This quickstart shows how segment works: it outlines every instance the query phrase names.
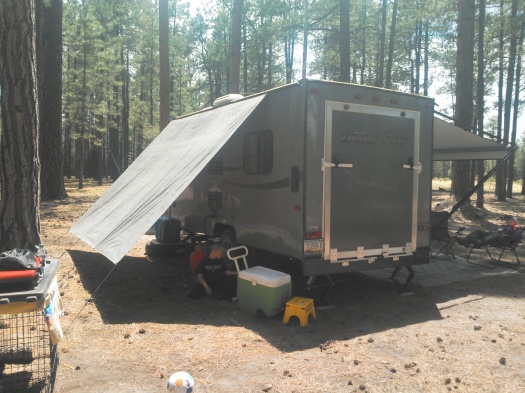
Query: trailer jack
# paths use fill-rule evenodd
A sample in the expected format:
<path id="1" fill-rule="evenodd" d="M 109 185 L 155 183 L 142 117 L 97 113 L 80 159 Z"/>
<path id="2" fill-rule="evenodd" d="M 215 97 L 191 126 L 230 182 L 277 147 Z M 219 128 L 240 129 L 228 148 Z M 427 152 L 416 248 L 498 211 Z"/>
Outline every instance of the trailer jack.
<path id="1" fill-rule="evenodd" d="M 398 273 L 399 273 L 403 266 L 398 267 L 395 268 L 391 276 L 391 280 L 392 280 L 400 292 L 405 293 L 403 292 L 408 292 L 412 281 L 414 277 L 415 273 L 414 269 L 411 266 L 407 265 L 408 266 L 404 266 L 409 271 L 409 275 L 404 283 L 401 283 L 397 278 Z"/>
<path id="2" fill-rule="evenodd" d="M 321 305 L 326 304 L 326 298 L 332 289 L 334 287 L 335 283 L 332 278 L 328 275 L 322 275 L 326 278 L 326 282 L 315 284 L 316 281 L 319 276 L 317 275 L 313 275 L 308 278 L 305 289 L 310 296 L 313 297 L 316 304 Z M 321 288 L 319 296 L 314 296 L 311 291 L 317 288 Z"/>

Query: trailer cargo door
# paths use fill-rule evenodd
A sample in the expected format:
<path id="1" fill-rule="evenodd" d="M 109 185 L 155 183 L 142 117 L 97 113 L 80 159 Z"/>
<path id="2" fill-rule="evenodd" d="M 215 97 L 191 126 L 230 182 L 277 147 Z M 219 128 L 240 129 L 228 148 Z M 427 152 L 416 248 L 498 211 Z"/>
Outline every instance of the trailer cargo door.
<path id="1" fill-rule="evenodd" d="M 421 168 L 419 161 L 419 112 L 363 105 L 326 102 L 325 146 L 322 167 L 324 174 L 324 259 L 336 262 L 368 259 L 371 263 L 376 257 L 396 257 L 411 254 L 416 245 L 417 225 L 418 178 Z"/>

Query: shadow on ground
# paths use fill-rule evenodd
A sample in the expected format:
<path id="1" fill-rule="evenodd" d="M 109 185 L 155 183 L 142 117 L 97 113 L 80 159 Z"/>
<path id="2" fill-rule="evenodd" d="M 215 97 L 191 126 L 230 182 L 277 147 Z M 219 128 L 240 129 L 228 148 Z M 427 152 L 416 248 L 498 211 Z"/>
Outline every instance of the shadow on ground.
<path id="1" fill-rule="evenodd" d="M 99 253 L 69 250 L 85 290 L 92 294 L 96 290 L 93 300 L 105 323 L 114 324 L 144 323 L 225 326 L 240 326 L 254 331 L 280 350 L 287 352 L 317 347 L 333 340 L 346 340 L 365 335 L 442 318 L 437 304 L 474 294 L 525 297 L 524 274 L 490 276 L 471 281 L 456 282 L 427 288 L 418 285 L 412 295 L 401 295 L 391 281 L 359 273 L 341 275 L 329 296 L 329 306 L 317 308 L 318 319 L 310 322 L 308 327 L 302 329 L 295 318 L 288 324 L 282 324 L 282 314 L 271 318 L 260 318 L 239 310 L 237 303 L 208 298 L 196 300 L 187 299 L 186 295 L 195 280 L 189 269 L 188 255 L 150 260 L 137 257 L 126 257 L 116 266 Z M 297 276 L 294 268 L 281 259 L 282 266 L 286 266 L 293 274 L 294 292 L 299 291 L 304 279 Z M 254 264 L 255 256 L 249 265 L 261 264 L 262 257 Z M 279 261 L 273 259 L 271 266 Z"/>

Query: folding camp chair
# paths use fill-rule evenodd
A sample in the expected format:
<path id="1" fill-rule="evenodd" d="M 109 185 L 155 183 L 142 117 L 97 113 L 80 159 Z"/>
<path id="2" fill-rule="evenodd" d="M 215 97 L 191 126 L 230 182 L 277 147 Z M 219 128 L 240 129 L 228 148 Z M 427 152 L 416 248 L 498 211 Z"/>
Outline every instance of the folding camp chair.
<path id="1" fill-rule="evenodd" d="M 473 244 L 470 248 L 467 258 L 468 263 L 492 269 L 496 268 L 499 264 L 503 255 L 506 251 L 511 251 L 514 255 L 519 265 L 521 264 L 518 256 L 516 250 L 517 246 L 523 242 L 521 240 L 517 240 L 511 236 L 502 236 L 501 238 L 497 239 L 497 241 L 481 246 L 481 249 L 484 249 L 487 253 L 491 261 L 494 261 L 495 263 L 488 265 L 486 264 L 469 261 L 472 251 L 476 248 Z M 495 258 L 490 251 L 491 247 L 493 250 L 498 250 L 499 253 L 498 258 Z"/>
<path id="2" fill-rule="evenodd" d="M 432 258 L 434 258 L 441 254 L 450 256 L 455 259 L 453 248 L 454 243 L 459 235 L 464 231 L 464 226 L 458 229 L 451 235 L 449 231 L 448 222 L 448 212 L 446 211 L 438 212 L 432 211 L 430 216 L 431 232 L 430 253 Z"/>

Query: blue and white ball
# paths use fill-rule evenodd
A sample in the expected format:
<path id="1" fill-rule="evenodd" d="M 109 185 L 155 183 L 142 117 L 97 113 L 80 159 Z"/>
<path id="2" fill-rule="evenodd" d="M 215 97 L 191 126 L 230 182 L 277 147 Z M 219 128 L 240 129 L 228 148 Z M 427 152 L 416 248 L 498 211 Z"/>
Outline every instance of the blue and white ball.
<path id="1" fill-rule="evenodd" d="M 185 372 L 177 372 L 171 375 L 167 383 L 167 390 L 178 393 L 192 393 L 195 385 L 193 377 L 189 373 Z"/>

